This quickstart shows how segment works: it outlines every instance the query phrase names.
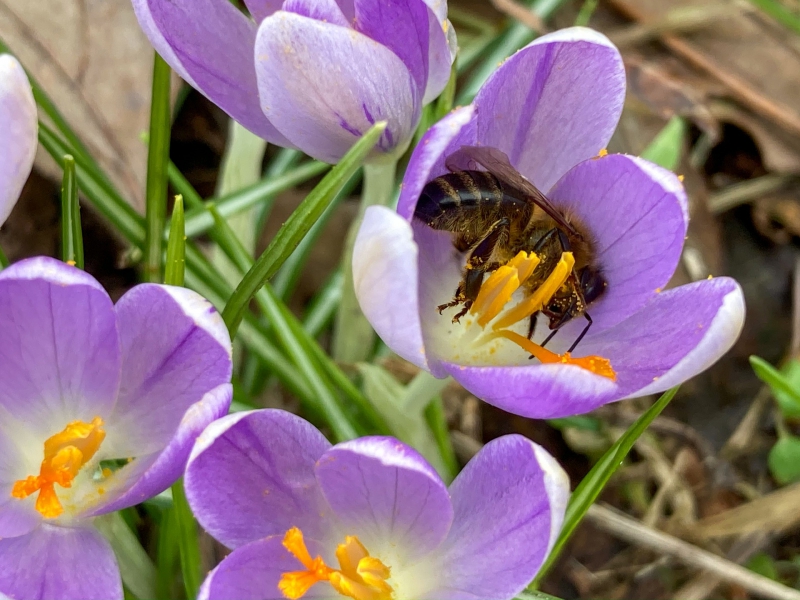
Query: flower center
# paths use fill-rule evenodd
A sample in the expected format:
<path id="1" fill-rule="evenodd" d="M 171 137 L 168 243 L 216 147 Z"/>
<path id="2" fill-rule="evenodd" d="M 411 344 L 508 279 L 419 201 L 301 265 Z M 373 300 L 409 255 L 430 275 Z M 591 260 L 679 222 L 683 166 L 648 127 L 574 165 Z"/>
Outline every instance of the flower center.
<path id="1" fill-rule="evenodd" d="M 328 567 L 320 556 L 312 559 L 304 542 L 302 532 L 294 526 L 284 535 L 283 546 L 302 563 L 306 570 L 283 573 L 278 586 L 285 597 L 293 600 L 302 598 L 313 585 L 321 581 L 327 581 L 342 596 L 358 600 L 391 600 L 393 596 L 393 589 L 386 581 L 390 576 L 390 569 L 378 558 L 372 557 L 356 536 L 347 536 L 344 543 L 337 546 L 336 555 L 340 567 L 338 570 Z"/>
<path id="2" fill-rule="evenodd" d="M 608 360 L 598 356 L 572 358 L 568 352 L 561 355 L 549 351 L 519 334 L 508 330 L 509 327 L 543 309 L 560 289 L 564 286 L 574 267 L 575 261 L 572 252 L 563 252 L 555 268 L 534 292 L 506 311 L 502 312 L 514 293 L 533 273 L 540 260 L 536 254 L 520 251 L 514 258 L 494 271 L 482 285 L 477 297 L 469 311 L 477 317 L 476 321 L 484 330 L 489 322 L 498 317 L 491 330 L 477 339 L 487 341 L 501 337 L 509 340 L 523 348 L 543 363 L 558 363 L 571 364 L 588 370 L 596 374 L 615 380 L 616 374 Z"/>
<path id="3" fill-rule="evenodd" d="M 69 488 L 80 470 L 96 453 L 106 434 L 102 428 L 103 422 L 100 417 L 94 417 L 90 424 L 79 420 L 71 422 L 60 432 L 47 439 L 44 443 L 44 459 L 41 464 L 39 475 L 31 475 L 25 479 L 16 481 L 11 492 L 11 496 L 18 499 L 23 499 L 38 491 L 39 492 L 35 505 L 36 510 L 45 518 L 55 518 L 63 513 L 63 508 L 55 492 L 55 483 L 65 488 Z"/>

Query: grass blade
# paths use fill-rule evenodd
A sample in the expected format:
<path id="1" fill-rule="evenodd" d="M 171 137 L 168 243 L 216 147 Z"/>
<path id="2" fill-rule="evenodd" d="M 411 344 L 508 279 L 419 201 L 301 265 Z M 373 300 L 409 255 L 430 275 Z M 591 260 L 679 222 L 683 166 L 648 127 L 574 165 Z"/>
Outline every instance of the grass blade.
<path id="1" fill-rule="evenodd" d="M 244 277 L 225 306 L 222 315 L 233 337 L 243 316 L 247 306 L 256 293 L 278 270 L 334 198 L 338 191 L 355 172 L 381 136 L 386 126 L 386 122 L 379 122 L 372 127 L 347 153 L 342 159 L 323 179 L 298 207 L 280 229 L 272 241 Z"/>
<path id="2" fill-rule="evenodd" d="M 187 600 L 196 598 L 201 584 L 201 561 L 198 540 L 198 530 L 197 525 L 186 498 L 182 478 L 172 485 L 173 509 L 177 522 L 178 540 L 181 568 Z"/>
<path id="3" fill-rule="evenodd" d="M 185 260 L 185 242 L 184 221 L 183 198 L 179 194 L 175 199 L 170 225 L 170 232 L 167 245 L 165 272 L 164 282 L 170 285 L 183 286 L 184 282 Z"/>
<path id="4" fill-rule="evenodd" d="M 666 392 L 644 413 L 631 426 L 603 456 L 576 488 L 572 494 L 568 505 L 562 530 L 551 552 L 531 585 L 535 589 L 550 569 L 577 526 L 601 492 L 612 475 L 618 469 L 638 438 L 669 403 L 679 388 L 675 387 Z"/>
<path id="5" fill-rule="evenodd" d="M 84 269 L 84 257 L 78 190 L 75 161 L 71 155 L 64 155 L 63 160 L 64 167 L 61 190 L 61 232 L 62 260 L 79 268 Z"/>

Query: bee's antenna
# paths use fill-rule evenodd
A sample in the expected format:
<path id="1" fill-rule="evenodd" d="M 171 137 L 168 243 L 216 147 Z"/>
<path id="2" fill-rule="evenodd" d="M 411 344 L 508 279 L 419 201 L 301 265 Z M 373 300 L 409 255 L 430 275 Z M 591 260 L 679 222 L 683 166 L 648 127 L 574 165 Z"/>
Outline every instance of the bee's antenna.
<path id="1" fill-rule="evenodd" d="M 586 326 L 578 337 L 575 341 L 571 346 L 568 351 L 570 353 L 573 351 L 584 337 L 593 323 L 591 318 L 588 313 L 584 312 L 584 315 L 588 322 Z"/>

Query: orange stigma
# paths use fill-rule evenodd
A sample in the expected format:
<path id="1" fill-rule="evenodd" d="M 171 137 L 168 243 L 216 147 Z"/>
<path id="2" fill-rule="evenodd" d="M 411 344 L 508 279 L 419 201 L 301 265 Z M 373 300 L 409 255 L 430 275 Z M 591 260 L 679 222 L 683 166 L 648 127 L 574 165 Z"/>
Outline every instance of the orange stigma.
<path id="1" fill-rule="evenodd" d="M 304 542 L 303 535 L 299 528 L 293 527 L 284 535 L 283 546 L 305 567 L 305 571 L 294 571 L 283 573 L 278 586 L 285 598 L 295 600 L 303 597 L 314 584 L 325 580 L 342 596 L 356 600 L 391 600 L 393 596 L 393 589 L 386 581 L 390 576 L 390 569 L 377 558 L 372 557 L 356 536 L 347 536 L 344 543 L 337 546 L 336 555 L 340 567 L 338 570 L 328 567 L 320 556 L 312 559 Z"/>
<path id="2" fill-rule="evenodd" d="M 574 255 L 570 252 L 563 252 L 557 264 L 542 284 L 534 291 L 514 306 L 502 312 L 518 288 L 529 279 L 540 262 L 540 258 L 533 252 L 529 253 L 521 251 L 512 259 L 492 272 L 490 276 L 482 284 L 477 297 L 470 309 L 471 313 L 476 315 L 476 321 L 483 329 L 497 317 L 487 338 L 494 339 L 500 337 L 510 340 L 531 354 L 543 363 L 559 363 L 575 365 L 615 381 L 617 376 L 608 359 L 597 356 L 574 358 L 568 353 L 561 355 L 552 352 L 507 328 L 543 309 L 560 288 L 565 284 L 575 265 Z"/>
<path id="3" fill-rule="evenodd" d="M 38 491 L 39 492 L 35 505 L 36 510 L 45 518 L 55 518 L 63 513 L 63 508 L 55 492 L 55 483 L 68 489 L 80 470 L 96 453 L 105 436 L 102 426 L 103 422 L 100 417 L 96 417 L 89 423 L 78 421 L 70 422 L 63 430 L 44 441 L 44 459 L 41 464 L 39 475 L 16 481 L 11 492 L 11 496 L 18 499 L 23 499 Z"/>

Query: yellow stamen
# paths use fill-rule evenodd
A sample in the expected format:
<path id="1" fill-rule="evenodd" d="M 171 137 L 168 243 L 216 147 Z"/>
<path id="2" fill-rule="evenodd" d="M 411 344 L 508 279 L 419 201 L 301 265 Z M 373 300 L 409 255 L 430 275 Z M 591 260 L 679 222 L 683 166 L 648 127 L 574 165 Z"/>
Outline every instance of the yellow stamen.
<path id="1" fill-rule="evenodd" d="M 477 323 L 483 328 L 494 318 L 498 315 L 511 298 L 514 292 L 529 278 L 541 259 L 535 254 L 521 251 L 506 264 L 496 269 L 482 285 L 478 295 L 470 310 L 474 314 L 478 315 Z"/>
<path id="2" fill-rule="evenodd" d="M 530 316 L 535 312 L 540 311 L 566 281 L 573 269 L 575 262 L 572 252 L 564 252 L 556 266 L 543 283 L 535 292 L 506 312 L 494 326 L 494 330 L 508 327 Z"/>
<path id="3" fill-rule="evenodd" d="M 284 596 L 292 600 L 302 598 L 314 584 L 326 580 L 342 596 L 358 600 L 392 600 L 393 590 L 386 580 L 390 577 L 390 569 L 376 557 L 372 557 L 356 536 L 347 536 L 344 544 L 338 545 L 335 553 L 340 566 L 338 570 L 328 567 L 320 556 L 312 559 L 304 542 L 302 532 L 295 527 L 286 532 L 283 542 L 284 547 L 299 560 L 306 570 L 283 573 L 278 586 Z"/>
<path id="4" fill-rule="evenodd" d="M 492 332 L 492 337 L 502 337 L 515 343 L 531 354 L 541 362 L 545 364 L 560 363 L 578 366 L 596 374 L 616 381 L 616 374 L 607 358 L 592 356 L 573 358 L 567 353 L 560 355 L 546 349 L 541 346 L 514 332 L 506 330 Z"/>
<path id="5" fill-rule="evenodd" d="M 23 499 L 34 493 L 39 492 L 35 506 L 36 510 L 46 518 L 54 518 L 63 513 L 63 508 L 55 492 L 55 483 L 68 489 L 80 470 L 96 453 L 105 436 L 102 426 L 104 421 L 99 417 L 95 417 L 92 422 L 74 421 L 70 423 L 60 432 L 47 439 L 44 443 L 44 459 L 41 464 L 39 476 L 29 476 L 25 479 L 16 481 L 11 492 L 11 496 L 18 499 Z"/>

